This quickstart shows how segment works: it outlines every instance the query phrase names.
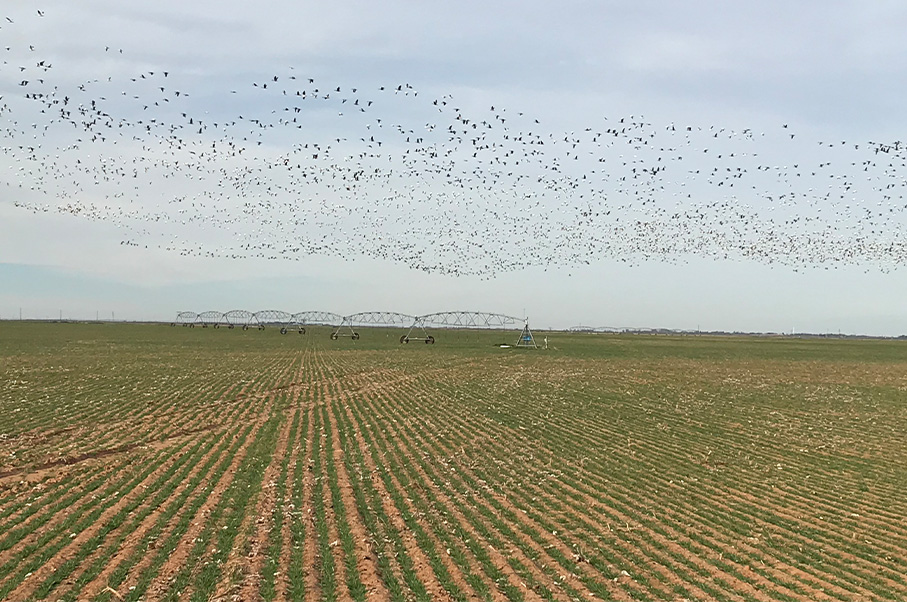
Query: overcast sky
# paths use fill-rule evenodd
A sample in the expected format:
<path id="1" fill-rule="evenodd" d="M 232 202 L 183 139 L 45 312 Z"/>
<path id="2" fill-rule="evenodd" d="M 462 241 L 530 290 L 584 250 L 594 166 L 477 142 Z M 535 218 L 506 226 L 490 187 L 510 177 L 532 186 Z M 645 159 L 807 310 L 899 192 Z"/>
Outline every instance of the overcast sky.
<path id="1" fill-rule="evenodd" d="M 259 95 L 261 85 L 313 79 L 323 87 L 374 91 L 374 112 L 354 123 L 352 100 L 310 125 L 313 139 L 356 138 L 367 144 L 379 113 L 384 122 L 427 124 L 432 99 L 448 98 L 477 121 L 506 113 L 510 124 L 521 118 L 548 134 L 581 132 L 641 118 L 668 143 L 667 127 L 691 124 L 703 130 L 767 133 L 757 146 L 761 161 L 787 166 L 812 160 L 816 141 L 849 141 L 861 144 L 899 140 L 904 129 L 907 9 L 903 2 L 534 2 L 297 2 L 87 0 L 82 2 L 7 0 L 0 11 L 0 108 L 4 153 L 0 155 L 0 317 L 52 317 L 172 320 L 179 310 L 325 310 L 345 314 L 373 309 L 418 314 L 457 309 L 528 315 L 535 327 L 636 326 L 713 330 L 838 332 L 892 335 L 907 333 L 907 280 L 901 264 L 869 253 L 843 263 L 813 259 L 802 251 L 773 247 L 771 262 L 719 251 L 712 240 L 700 254 L 586 251 L 582 262 L 558 249 L 550 262 L 538 259 L 483 273 L 478 261 L 515 242 L 512 228 L 529 208 L 486 195 L 480 207 L 420 205 L 393 230 L 381 225 L 389 208 L 375 204 L 374 228 L 359 217 L 371 201 L 306 207 L 304 216 L 332 246 L 330 252 L 306 252 L 278 261 L 250 254 L 234 259 L 224 249 L 274 238 L 238 220 L 232 229 L 189 225 L 174 232 L 125 220 L 176 208 L 180 197 L 202 198 L 212 181 L 170 178 L 164 169 L 145 171 L 148 180 L 114 219 L 115 186 L 94 192 L 23 171 L 25 147 L 38 146 L 41 159 L 76 169 L 98 158 L 84 139 L 76 156 L 65 149 L 67 130 L 39 138 L 43 115 L 23 95 L 39 85 L 76 95 L 81 84 L 111 113 L 135 123 L 154 114 L 159 123 L 186 113 L 211 122 L 271 114 L 277 97 Z M 398 246 L 406 236 L 440 267 L 456 263 L 424 233 L 438 219 L 459 223 L 461 237 L 484 241 L 482 255 L 466 255 L 456 270 L 416 269 L 412 260 L 374 250 L 384 236 Z M 826 237 L 852 237 L 861 204 L 877 205 L 873 189 L 856 186 L 838 206 L 813 208 Z M 560 211 L 576 210 L 581 201 L 539 189 L 542 215 L 525 236 L 543 240 Z M 823 254 L 903 243 L 897 222 L 873 222 L 868 247 L 840 241 Z M 739 219 L 764 233 L 806 209 L 758 206 Z M 149 157 L 141 137 L 96 147 L 109 156 Z M 248 150 L 274 159 L 298 141 L 266 133 L 265 145 Z M 62 204 L 102 202 L 109 208 L 88 218 L 59 210 Z M 184 94 L 168 98 L 168 107 L 144 107 L 158 85 Z M 686 181 L 667 181 L 665 199 L 654 196 L 655 207 L 667 207 Z M 410 85 L 413 96 L 381 97 L 377 89 Z M 517 253 L 544 253 L 544 242 L 516 243 Z M 658 213 L 623 202 L 621 216 Z M 752 148 L 735 138 L 713 153 Z M 433 194 L 452 199 L 444 185 L 425 184 Z M 498 203 L 509 227 L 490 219 Z M 902 183 L 905 170 L 895 168 L 885 174 Z M 690 185 L 694 201 L 704 182 Z M 419 189 L 397 181 L 412 197 Z M 143 82 L 141 75 L 155 72 L 154 83 Z M 899 191 L 888 202 L 903 205 Z M 267 214 L 285 221 L 293 215 Z"/>

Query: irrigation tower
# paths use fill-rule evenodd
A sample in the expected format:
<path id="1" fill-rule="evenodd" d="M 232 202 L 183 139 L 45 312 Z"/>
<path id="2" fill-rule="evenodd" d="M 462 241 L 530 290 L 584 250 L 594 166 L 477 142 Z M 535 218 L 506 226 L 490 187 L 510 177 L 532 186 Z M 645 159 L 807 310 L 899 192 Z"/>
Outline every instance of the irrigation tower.
<path id="1" fill-rule="evenodd" d="M 529 326 L 528 316 L 525 320 L 524 325 L 517 343 L 515 347 L 521 347 L 537 349 L 538 347 L 535 341 Z"/>

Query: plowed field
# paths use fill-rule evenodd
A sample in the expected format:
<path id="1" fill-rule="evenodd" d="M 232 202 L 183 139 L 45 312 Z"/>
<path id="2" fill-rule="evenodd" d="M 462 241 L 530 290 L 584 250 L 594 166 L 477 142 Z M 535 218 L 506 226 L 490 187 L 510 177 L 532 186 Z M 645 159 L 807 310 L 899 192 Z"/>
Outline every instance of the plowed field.
<path id="1" fill-rule="evenodd" d="M 551 350 L 501 349 L 516 333 L 435 332 L 438 343 L 400 345 L 398 330 L 361 330 L 361 340 L 330 340 L 326 329 L 311 328 L 306 334 L 139 325 L 0 323 L 0 599 L 7 600 L 804 600 L 907 600 L 907 354 L 906 342 L 550 334 Z"/>

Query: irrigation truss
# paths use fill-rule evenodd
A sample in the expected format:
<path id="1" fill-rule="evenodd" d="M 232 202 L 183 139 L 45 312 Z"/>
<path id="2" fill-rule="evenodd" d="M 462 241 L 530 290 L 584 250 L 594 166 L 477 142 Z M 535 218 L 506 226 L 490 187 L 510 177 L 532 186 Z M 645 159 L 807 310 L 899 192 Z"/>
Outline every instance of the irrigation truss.
<path id="1" fill-rule="evenodd" d="M 528 318 L 521 318 L 492 312 L 461 310 L 438 312 L 421 315 L 414 315 L 391 311 L 367 311 L 344 315 L 326 311 L 311 310 L 293 313 L 281 310 L 271 309 L 254 312 L 238 309 L 223 312 L 210 310 L 198 313 L 191 311 L 180 311 L 171 326 L 216 328 L 220 327 L 263 330 L 267 327 L 278 327 L 282 335 L 294 331 L 305 335 L 307 325 L 332 326 L 330 338 L 334 340 L 343 337 L 359 340 L 358 326 L 407 328 L 407 333 L 400 337 L 400 342 L 421 341 L 432 345 L 435 341 L 434 337 L 427 332 L 427 328 L 456 329 L 507 329 L 519 327 L 528 328 Z"/>
<path id="2" fill-rule="evenodd" d="M 421 324 L 449 328 L 504 328 L 524 323 L 525 319 L 495 313 L 475 311 L 448 311 L 423 315 L 418 318 Z"/>

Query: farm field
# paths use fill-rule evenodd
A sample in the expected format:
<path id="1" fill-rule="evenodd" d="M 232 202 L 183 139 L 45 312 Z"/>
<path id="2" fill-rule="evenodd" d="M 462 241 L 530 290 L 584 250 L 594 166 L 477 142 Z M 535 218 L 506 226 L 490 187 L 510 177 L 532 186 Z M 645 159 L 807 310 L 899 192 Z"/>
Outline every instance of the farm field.
<path id="1" fill-rule="evenodd" d="M 569 334 L 550 333 L 550 350 L 499 349 L 494 343 L 515 341 L 517 333 L 433 331 L 438 343 L 400 345 L 398 329 L 360 329 L 362 339 L 330 341 L 327 328 L 312 328 L 305 334 L 143 325 L 0 323 L 0 600 L 561 600 L 716 600 L 739 601 L 906 600 L 907 584 L 907 342 Z"/>

